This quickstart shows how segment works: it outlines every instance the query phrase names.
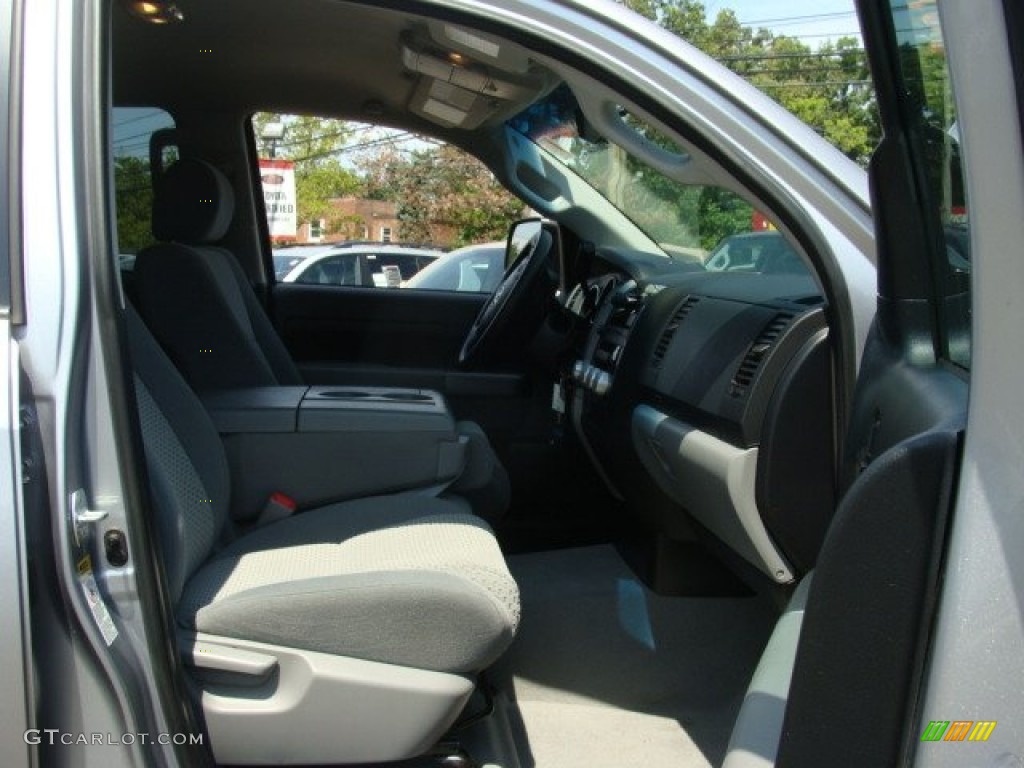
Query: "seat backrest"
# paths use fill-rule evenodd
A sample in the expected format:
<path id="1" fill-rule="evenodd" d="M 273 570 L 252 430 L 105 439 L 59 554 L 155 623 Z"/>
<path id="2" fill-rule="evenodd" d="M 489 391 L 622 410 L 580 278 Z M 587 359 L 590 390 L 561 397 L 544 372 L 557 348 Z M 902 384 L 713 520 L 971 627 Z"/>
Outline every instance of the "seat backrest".
<path id="1" fill-rule="evenodd" d="M 223 238 L 234 214 L 234 198 L 229 182 L 215 167 L 201 160 L 189 159 L 176 162 L 154 183 L 153 234 L 162 243 L 143 250 L 137 256 L 134 271 L 139 311 L 144 321 L 191 386 L 197 391 L 252 386 L 297 385 L 303 381 L 288 353 L 255 296 L 237 258 L 230 252 L 212 245 Z"/>
<path id="2" fill-rule="evenodd" d="M 177 600 L 188 577 L 204 562 L 229 531 L 228 512 L 230 500 L 229 468 L 218 433 L 198 399 L 163 352 L 134 310 L 129 306 L 126 319 L 128 345 L 134 377 L 149 483 L 157 520 L 157 529 L 172 599 Z"/>

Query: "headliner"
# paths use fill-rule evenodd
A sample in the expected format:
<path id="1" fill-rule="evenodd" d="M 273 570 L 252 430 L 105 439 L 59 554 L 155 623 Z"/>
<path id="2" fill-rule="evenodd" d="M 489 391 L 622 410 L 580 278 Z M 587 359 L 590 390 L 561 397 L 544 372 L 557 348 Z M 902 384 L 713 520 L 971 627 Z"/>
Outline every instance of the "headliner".
<path id="1" fill-rule="evenodd" d="M 247 114 L 258 111 L 310 114 L 376 123 L 426 134 L 462 145 L 476 143 L 466 130 L 443 127 L 414 114 L 408 107 L 420 77 L 404 68 L 401 57 L 403 41 L 427 38 L 425 23 L 420 17 L 387 9 L 333 0 L 294 0 L 284 3 L 271 0 L 178 0 L 185 22 L 164 26 L 150 25 L 131 16 L 120 2 L 113 5 L 113 85 L 116 104 L 158 106 L 172 112 L 210 110 Z M 536 85 L 530 97 L 506 104 L 480 127 L 485 131 L 516 113 L 554 82 L 549 73 L 536 69 L 528 77 Z"/>

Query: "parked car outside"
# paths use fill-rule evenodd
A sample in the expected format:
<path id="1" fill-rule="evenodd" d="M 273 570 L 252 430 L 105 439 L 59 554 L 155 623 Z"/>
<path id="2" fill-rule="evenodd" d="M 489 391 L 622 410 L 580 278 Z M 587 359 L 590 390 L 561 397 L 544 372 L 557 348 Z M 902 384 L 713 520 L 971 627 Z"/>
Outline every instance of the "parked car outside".
<path id="1" fill-rule="evenodd" d="M 311 257 L 325 253 L 333 248 L 333 245 L 311 244 L 302 244 L 298 245 L 274 247 L 272 254 L 275 277 L 280 280 L 298 265 Z"/>
<path id="2" fill-rule="evenodd" d="M 280 282 L 339 286 L 392 287 L 403 280 L 410 279 L 442 255 L 443 251 L 392 245 L 342 245 L 331 247 L 304 257 L 300 256 L 283 275 L 278 278 Z M 388 280 L 388 267 L 396 267 L 401 277 L 399 281 Z"/>
<path id="3" fill-rule="evenodd" d="M 279 281 L 297 266 L 310 258 L 327 252 L 332 249 L 334 245 L 308 244 L 274 248 L 272 253 L 275 276 Z"/>
<path id="4" fill-rule="evenodd" d="M 465 246 L 442 256 L 402 284 L 403 288 L 449 291 L 491 293 L 497 286 L 504 272 L 506 245 L 504 240 Z"/>
<path id="5" fill-rule="evenodd" d="M 778 274 L 809 274 L 806 264 L 780 232 L 776 231 L 766 231 L 734 235 L 724 238 L 712 249 L 704 265 L 706 270 L 715 272 L 736 271 Z"/>

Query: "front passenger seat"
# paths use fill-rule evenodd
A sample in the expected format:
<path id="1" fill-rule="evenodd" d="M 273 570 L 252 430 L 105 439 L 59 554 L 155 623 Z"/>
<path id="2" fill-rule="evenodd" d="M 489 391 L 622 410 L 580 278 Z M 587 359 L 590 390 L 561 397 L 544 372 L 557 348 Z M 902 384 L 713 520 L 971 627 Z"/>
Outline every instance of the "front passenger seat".
<path id="1" fill-rule="evenodd" d="M 476 674 L 497 659 L 513 640 L 519 620 L 519 594 L 490 528 L 463 503 L 411 493 L 346 502 L 306 511 L 236 538 L 227 516 L 230 492 L 227 463 L 218 435 L 204 408 L 130 308 L 126 325 L 148 473 L 169 591 L 175 603 L 180 639 L 196 683 L 214 754 L 220 764 L 295 764 L 373 762 L 410 758 L 430 748 L 456 718 L 474 689 Z"/>
<path id="2" fill-rule="evenodd" d="M 194 390 L 199 393 L 224 389 L 272 386 L 300 386 L 304 379 L 257 299 L 237 258 L 229 251 L 216 245 L 226 235 L 234 215 L 234 195 L 228 179 L 215 166 L 193 157 L 173 163 L 155 182 L 152 224 L 153 235 L 161 242 L 140 252 L 135 260 L 134 279 L 139 311 L 154 336 Z M 484 432 L 473 422 L 461 422 L 456 428 L 468 441 L 467 468 L 449 489 L 471 502 L 476 513 L 492 521 L 504 515 L 510 499 L 509 477 Z"/>

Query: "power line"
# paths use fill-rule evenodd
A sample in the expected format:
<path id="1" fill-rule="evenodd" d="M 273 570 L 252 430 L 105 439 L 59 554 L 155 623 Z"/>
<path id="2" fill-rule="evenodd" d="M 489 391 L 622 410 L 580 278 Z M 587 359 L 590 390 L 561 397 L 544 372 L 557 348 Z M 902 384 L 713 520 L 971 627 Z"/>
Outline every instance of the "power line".
<path id="1" fill-rule="evenodd" d="M 149 143 L 149 138 L 148 136 L 140 140 L 134 141 L 116 141 L 112 144 L 115 150 L 121 149 L 122 150 L 130 148 L 139 148 L 148 147 Z"/>
<path id="2" fill-rule="evenodd" d="M 838 81 L 830 81 L 818 82 L 814 81 L 806 82 L 797 81 L 778 83 L 751 83 L 759 89 L 778 88 L 803 88 L 826 87 L 849 86 L 870 86 L 874 84 L 871 80 L 842 80 Z"/>
<path id="3" fill-rule="evenodd" d="M 784 70 L 758 69 L 744 72 L 736 72 L 743 78 L 753 82 L 752 78 L 763 76 L 773 77 L 810 76 L 820 76 L 824 75 L 841 76 L 845 73 L 824 69 L 808 69 Z M 808 80 L 808 84 L 813 84 L 820 81 Z"/>
<path id="4" fill-rule="evenodd" d="M 847 37 L 854 38 L 861 38 L 861 33 L 859 30 L 855 32 L 848 32 L 841 34 L 833 33 L 829 32 L 825 33 L 815 33 L 787 34 L 779 36 L 781 37 L 796 39 L 823 38 Z"/>
<path id="5" fill-rule="evenodd" d="M 384 145 L 417 138 L 416 135 L 409 132 L 403 132 L 392 136 L 384 137 L 359 144 L 347 146 L 322 152 L 316 153 L 299 158 L 287 158 L 295 162 L 301 162 L 320 158 L 338 154 L 344 154 L 348 152 Z"/>
<path id="6" fill-rule="evenodd" d="M 835 12 L 820 14 L 814 14 L 756 20 L 737 22 L 743 26 L 750 26 L 771 24 L 777 26 L 784 26 L 790 24 L 804 23 L 808 21 L 813 21 L 829 19 L 843 18 L 851 16 L 856 16 L 856 11 L 852 11 Z"/>
<path id="7" fill-rule="evenodd" d="M 756 60 L 770 60 L 814 58 L 830 58 L 841 57 L 848 54 L 866 54 L 866 49 L 846 49 L 842 50 L 810 53 L 786 53 L 764 54 L 740 54 L 715 57 L 718 62 Z"/>
<path id="8" fill-rule="evenodd" d="M 115 143 L 123 143 L 135 139 L 144 138 L 147 144 L 150 136 L 156 131 L 150 130 L 144 130 L 142 132 L 125 136 L 120 136 L 115 139 Z"/>
<path id="9" fill-rule="evenodd" d="M 157 117 L 171 117 L 163 110 L 158 108 L 154 108 L 146 114 L 140 115 L 129 119 L 117 121 L 113 124 L 115 129 L 128 124 Z M 168 127 L 173 127 L 173 119 L 170 119 Z"/>
<path id="10" fill-rule="evenodd" d="M 286 142 L 278 141 L 276 146 L 280 148 L 312 143 L 329 139 L 344 137 L 360 132 L 371 130 L 376 128 L 376 126 L 368 125 L 358 125 L 354 128 L 348 128 L 332 133 L 323 134 L 316 136 L 312 136 L 305 138 L 301 138 Z"/>

